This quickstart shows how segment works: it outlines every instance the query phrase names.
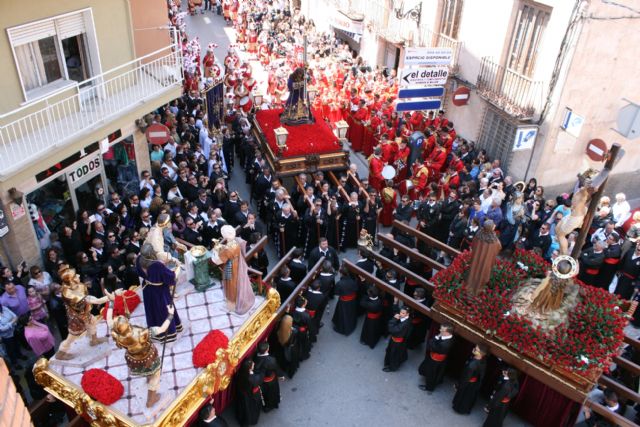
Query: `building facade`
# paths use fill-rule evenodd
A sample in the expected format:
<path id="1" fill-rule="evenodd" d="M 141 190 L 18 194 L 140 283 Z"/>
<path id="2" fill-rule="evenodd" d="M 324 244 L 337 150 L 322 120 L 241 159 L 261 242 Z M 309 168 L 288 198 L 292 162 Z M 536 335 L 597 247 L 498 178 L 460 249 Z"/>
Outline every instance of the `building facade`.
<path id="1" fill-rule="evenodd" d="M 24 260 L 29 264 L 39 262 L 54 233 L 61 233 L 63 224 L 71 222 L 79 211 L 95 208 L 112 191 L 127 193 L 138 190 L 139 171 L 149 168 L 149 153 L 146 139 L 135 124 L 137 120 L 181 95 L 182 67 L 180 52 L 167 24 L 167 8 L 165 0 L 66 0 L 53 2 L 38 0 L 29 3 L 9 2 L 3 6 L 0 54 L 5 60 L 0 65 L 4 80 L 3 95 L 0 99 L 0 199 L 9 231 L 1 237 L 0 253 L 3 264 L 14 266 Z"/>
<path id="2" fill-rule="evenodd" d="M 586 155 L 587 146 L 592 139 L 602 139 L 609 145 L 619 143 L 627 154 L 616 166 L 613 176 L 636 178 L 640 148 L 630 132 L 617 124 L 618 111 L 631 103 L 640 104 L 640 80 L 632 78 L 639 70 L 632 52 L 640 39 L 640 10 L 634 10 L 631 2 L 605 2 L 597 0 L 562 1 L 558 0 L 499 0 L 490 3 L 466 0 L 352 0 L 345 2 L 330 0 L 315 2 L 302 0 L 301 7 L 303 13 L 344 37 L 345 26 L 357 40 L 357 53 L 370 63 L 391 68 L 402 68 L 404 47 L 451 47 L 453 58 L 443 100 L 443 106 L 459 135 L 486 149 L 492 158 L 498 158 L 510 175 L 519 180 L 536 177 L 542 185 L 565 185 L 570 189 L 577 173 L 589 167 L 602 167 Z M 452 93 L 461 86 L 472 89 L 466 106 L 453 106 Z"/>

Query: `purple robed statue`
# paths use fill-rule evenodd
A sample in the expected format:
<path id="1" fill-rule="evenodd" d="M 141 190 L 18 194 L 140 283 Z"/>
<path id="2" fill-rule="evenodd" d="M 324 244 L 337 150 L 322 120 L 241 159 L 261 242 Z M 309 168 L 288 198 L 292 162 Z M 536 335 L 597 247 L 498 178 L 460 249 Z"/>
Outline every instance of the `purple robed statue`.
<path id="1" fill-rule="evenodd" d="M 141 249 L 141 253 L 137 261 L 137 273 L 144 279 L 143 288 L 143 298 L 147 327 L 160 327 L 167 318 L 168 314 L 167 305 L 173 305 L 172 291 L 171 287 L 176 285 L 176 278 L 175 273 L 164 265 L 164 263 L 155 259 L 155 252 L 150 244 L 145 243 Z M 167 341 L 171 342 L 176 340 L 177 333 L 182 331 L 182 326 L 180 318 L 176 309 L 173 319 L 167 331 L 151 338 L 159 342 Z"/>

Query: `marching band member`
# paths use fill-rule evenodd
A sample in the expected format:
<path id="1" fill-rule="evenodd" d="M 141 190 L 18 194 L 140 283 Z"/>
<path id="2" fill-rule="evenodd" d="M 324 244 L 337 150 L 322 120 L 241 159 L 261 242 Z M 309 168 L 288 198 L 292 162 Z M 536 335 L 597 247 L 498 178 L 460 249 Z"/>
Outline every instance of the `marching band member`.
<path id="1" fill-rule="evenodd" d="M 400 139 L 397 151 L 395 155 L 393 163 L 396 170 L 396 182 L 406 179 L 407 174 L 408 170 L 408 161 L 411 149 L 409 148 L 405 139 Z"/>
<path id="2" fill-rule="evenodd" d="M 383 181 L 382 172 L 384 166 L 384 162 L 381 157 L 382 151 L 380 147 L 375 147 L 373 154 L 369 158 L 369 182 L 372 187 L 378 190 L 382 188 Z"/>
<path id="3" fill-rule="evenodd" d="M 382 209 L 380 215 L 380 220 L 383 226 L 388 227 L 392 225 L 393 219 L 393 211 L 398 207 L 397 200 L 398 193 L 393 188 L 393 180 L 386 180 L 386 185 L 381 194 Z"/>

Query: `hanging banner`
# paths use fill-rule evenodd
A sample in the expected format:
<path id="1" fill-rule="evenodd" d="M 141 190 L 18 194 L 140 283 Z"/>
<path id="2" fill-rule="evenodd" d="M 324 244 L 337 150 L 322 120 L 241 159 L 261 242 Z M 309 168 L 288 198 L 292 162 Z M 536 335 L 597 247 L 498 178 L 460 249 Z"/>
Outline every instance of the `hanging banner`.
<path id="1" fill-rule="evenodd" d="M 210 90 L 206 92 L 206 102 L 208 122 L 210 129 L 214 126 L 219 129 L 224 117 L 224 87 L 222 83 L 219 83 Z"/>

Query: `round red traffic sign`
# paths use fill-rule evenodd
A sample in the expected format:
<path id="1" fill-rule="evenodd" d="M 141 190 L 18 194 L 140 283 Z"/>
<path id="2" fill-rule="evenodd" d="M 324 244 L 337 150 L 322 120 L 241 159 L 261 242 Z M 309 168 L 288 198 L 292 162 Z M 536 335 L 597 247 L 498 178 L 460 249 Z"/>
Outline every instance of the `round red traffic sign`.
<path id="1" fill-rule="evenodd" d="M 453 105 L 458 106 L 462 106 L 468 104 L 469 99 L 470 95 L 470 89 L 465 86 L 461 86 L 454 91 L 452 101 Z"/>
<path id="2" fill-rule="evenodd" d="M 608 150 L 606 143 L 600 139 L 593 139 L 588 142 L 586 149 L 586 153 L 589 158 L 593 161 L 598 162 L 602 161 L 606 158 Z"/>
<path id="3" fill-rule="evenodd" d="M 166 125 L 156 123 L 149 126 L 145 132 L 148 142 L 154 145 L 163 145 L 167 143 L 171 137 L 170 131 Z"/>

